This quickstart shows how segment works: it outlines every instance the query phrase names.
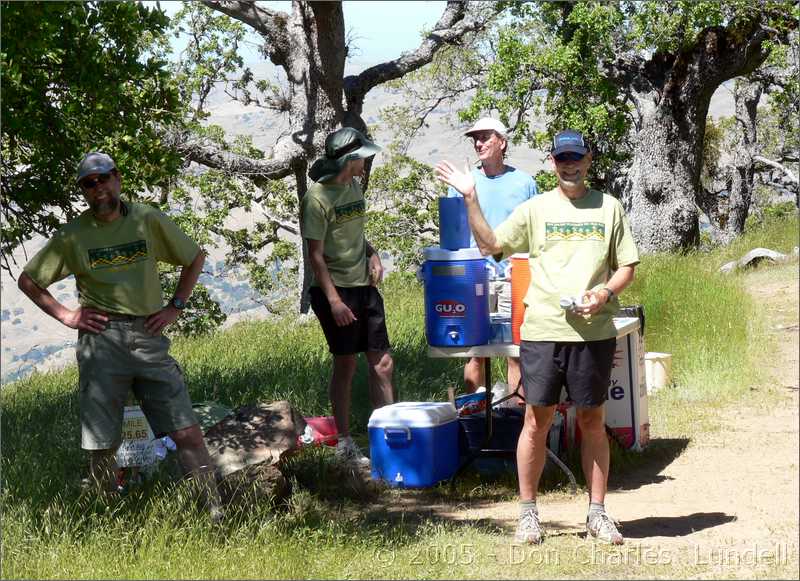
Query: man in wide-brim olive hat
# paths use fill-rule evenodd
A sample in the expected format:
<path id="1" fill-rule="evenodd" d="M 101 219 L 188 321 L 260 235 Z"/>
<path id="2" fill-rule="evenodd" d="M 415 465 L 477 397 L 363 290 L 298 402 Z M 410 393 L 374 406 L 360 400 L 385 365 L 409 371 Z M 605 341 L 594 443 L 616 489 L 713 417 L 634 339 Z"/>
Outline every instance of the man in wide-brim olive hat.
<path id="1" fill-rule="evenodd" d="M 366 240 L 364 235 L 365 201 L 358 178 L 363 174 L 366 160 L 382 150 L 356 129 L 345 127 L 329 135 L 325 143 L 325 155 L 312 164 L 308 174 L 314 182 L 303 198 L 301 206 L 301 231 L 308 244 L 313 280 L 310 290 L 311 306 L 319 320 L 334 360 L 329 392 L 333 414 L 341 437 L 337 445 L 336 457 L 351 464 L 367 466 L 369 462 L 349 435 L 349 418 L 352 380 L 356 369 L 358 353 L 365 352 L 369 368 L 369 393 L 373 409 L 393 402 L 392 376 L 393 364 L 385 321 L 383 298 L 376 287 L 383 277 L 383 268 L 378 254 Z"/>

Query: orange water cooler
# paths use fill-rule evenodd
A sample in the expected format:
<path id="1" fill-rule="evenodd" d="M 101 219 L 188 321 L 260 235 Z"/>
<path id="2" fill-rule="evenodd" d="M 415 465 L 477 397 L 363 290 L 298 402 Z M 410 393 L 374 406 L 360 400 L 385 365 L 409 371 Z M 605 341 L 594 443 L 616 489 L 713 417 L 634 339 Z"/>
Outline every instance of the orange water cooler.
<path id="1" fill-rule="evenodd" d="M 519 253 L 511 255 L 511 289 L 512 301 L 511 310 L 512 338 L 514 343 L 520 345 L 520 328 L 524 319 L 525 307 L 523 300 L 528 290 L 531 278 L 528 253 Z"/>

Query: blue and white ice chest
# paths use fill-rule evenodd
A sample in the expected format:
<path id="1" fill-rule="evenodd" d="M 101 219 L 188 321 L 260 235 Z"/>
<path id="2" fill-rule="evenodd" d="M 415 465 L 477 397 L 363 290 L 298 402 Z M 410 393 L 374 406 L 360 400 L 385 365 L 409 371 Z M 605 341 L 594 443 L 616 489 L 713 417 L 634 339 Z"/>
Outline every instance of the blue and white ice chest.
<path id="1" fill-rule="evenodd" d="M 377 409 L 371 415 L 368 424 L 372 478 L 386 481 L 392 487 L 427 487 L 450 478 L 457 471 L 459 457 L 458 444 L 458 423 L 455 407 L 447 402 L 400 402 Z"/>

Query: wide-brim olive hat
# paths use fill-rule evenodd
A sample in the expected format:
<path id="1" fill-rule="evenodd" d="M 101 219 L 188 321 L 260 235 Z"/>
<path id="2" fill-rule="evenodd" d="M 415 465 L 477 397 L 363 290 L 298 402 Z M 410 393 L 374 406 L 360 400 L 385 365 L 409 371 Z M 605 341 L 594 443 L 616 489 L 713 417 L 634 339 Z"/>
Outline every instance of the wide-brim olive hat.
<path id="1" fill-rule="evenodd" d="M 316 182 L 326 181 L 338 175 L 349 160 L 370 158 L 383 149 L 368 139 L 359 131 L 353 128 L 346 127 L 336 131 L 328 136 L 325 143 L 325 155 L 314 162 L 308 172 L 309 177 Z"/>

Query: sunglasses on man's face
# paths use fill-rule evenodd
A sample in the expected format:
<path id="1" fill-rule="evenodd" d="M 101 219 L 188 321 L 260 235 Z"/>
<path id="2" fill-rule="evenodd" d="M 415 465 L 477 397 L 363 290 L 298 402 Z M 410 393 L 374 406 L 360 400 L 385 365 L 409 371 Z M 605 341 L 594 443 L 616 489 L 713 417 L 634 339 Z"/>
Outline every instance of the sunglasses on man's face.
<path id="1" fill-rule="evenodd" d="M 107 182 L 111 179 L 112 175 L 111 173 L 103 173 L 94 178 L 88 178 L 81 181 L 80 184 L 83 189 L 88 190 L 94 189 L 98 184 L 103 184 Z"/>
<path id="2" fill-rule="evenodd" d="M 574 162 L 581 161 L 586 155 L 575 152 L 563 152 L 565 153 L 558 154 L 554 156 L 555 161 L 560 163 L 573 161 Z"/>

